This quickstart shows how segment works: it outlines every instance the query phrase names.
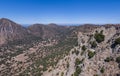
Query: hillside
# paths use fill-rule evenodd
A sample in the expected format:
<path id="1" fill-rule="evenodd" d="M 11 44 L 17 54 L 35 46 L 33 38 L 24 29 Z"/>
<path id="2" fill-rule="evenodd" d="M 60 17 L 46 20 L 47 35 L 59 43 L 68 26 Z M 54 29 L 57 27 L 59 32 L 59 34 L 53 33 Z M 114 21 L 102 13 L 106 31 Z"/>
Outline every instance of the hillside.
<path id="1" fill-rule="evenodd" d="M 1 19 L 0 20 L 0 41 L 1 39 L 0 46 L 0 76 L 89 76 L 119 76 L 120 74 L 120 26 L 119 24 L 113 25 L 114 24 L 98 25 L 87 24 L 79 26 L 62 26 L 55 24 L 50 24 L 46 25 L 42 24 L 35 24 L 31 25 L 27 28 L 25 28 L 18 24 L 8 19 L 3 18 Z"/>
<path id="2" fill-rule="evenodd" d="M 12 41 L 18 39 L 23 39 L 25 36 L 26 38 L 26 36 L 28 33 L 27 29 L 16 23 L 8 19 L 4 18 L 3 18 L 1 19 L 0 20 L 0 44 L 3 44 L 7 42 L 8 41 Z"/>
<path id="3" fill-rule="evenodd" d="M 79 31 L 78 36 L 78 46 L 76 46 L 73 48 L 71 50 L 68 55 L 67 55 L 62 59 L 58 61 L 57 65 L 53 68 L 49 67 L 49 70 L 43 73 L 43 76 L 89 76 L 119 76 L 120 74 L 120 64 L 118 60 L 119 60 L 120 56 L 120 51 L 119 43 L 118 43 L 120 38 L 119 37 L 120 33 L 117 27 L 117 31 L 116 28 L 112 26 L 107 27 L 101 26 L 102 27 L 98 27 L 90 32 L 86 32 L 84 33 Z"/>

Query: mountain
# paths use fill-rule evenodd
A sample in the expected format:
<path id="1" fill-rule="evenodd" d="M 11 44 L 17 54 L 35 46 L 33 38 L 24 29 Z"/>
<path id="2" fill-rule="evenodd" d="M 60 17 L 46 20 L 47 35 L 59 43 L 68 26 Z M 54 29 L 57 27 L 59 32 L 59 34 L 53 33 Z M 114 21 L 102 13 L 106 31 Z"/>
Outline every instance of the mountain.
<path id="1" fill-rule="evenodd" d="M 0 44 L 3 44 L 7 42 L 8 41 L 12 41 L 17 39 L 21 39 L 25 37 L 28 33 L 27 29 L 16 23 L 10 20 L 5 18 L 1 18 L 0 21 Z"/>
<path id="2" fill-rule="evenodd" d="M 59 39 L 60 37 L 64 37 L 70 34 L 66 34 L 71 30 L 72 30 L 72 29 L 66 26 L 60 26 L 56 24 L 52 24 L 54 23 L 46 25 L 42 24 L 34 24 L 28 27 L 28 31 L 29 29 L 32 35 L 33 34 L 35 36 L 40 37 L 44 39 L 57 39 L 55 38 Z"/>
<path id="3" fill-rule="evenodd" d="M 68 54 L 58 61 L 58 63 L 54 66 L 56 67 L 48 67 L 48 70 L 44 72 L 43 71 L 43 76 L 89 76 L 120 76 L 120 43 L 118 43 L 120 39 L 120 31 L 115 27 L 117 26 L 112 26 L 106 27 L 106 25 L 97 27 L 91 26 L 91 27 L 87 25 L 88 26 L 84 25 L 86 26 L 80 26 L 81 28 L 86 27 L 93 28 L 88 30 L 90 31 L 85 32 L 81 31 L 78 31 L 78 46 L 76 46 L 70 50 Z M 87 30 L 87 29 L 88 28 L 84 29 Z"/>
<path id="4" fill-rule="evenodd" d="M 52 23 L 47 25 L 41 24 L 34 24 L 27 27 L 26 28 L 8 19 L 3 18 L 1 19 L 0 20 L 0 44 L 3 46 L 0 46 L 0 76 L 89 76 L 120 76 L 120 24 L 112 24 L 100 25 L 88 24 L 77 26 L 62 26 Z M 1 44 L 6 44 L 4 45 Z"/>

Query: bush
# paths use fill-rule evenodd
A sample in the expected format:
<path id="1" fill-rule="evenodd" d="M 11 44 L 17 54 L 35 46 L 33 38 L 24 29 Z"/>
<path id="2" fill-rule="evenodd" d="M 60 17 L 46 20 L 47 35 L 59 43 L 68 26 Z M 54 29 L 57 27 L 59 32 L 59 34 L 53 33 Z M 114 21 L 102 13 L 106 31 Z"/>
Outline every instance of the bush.
<path id="1" fill-rule="evenodd" d="M 119 63 L 120 63 L 120 56 L 116 58 L 116 62 Z"/>
<path id="2" fill-rule="evenodd" d="M 76 58 L 75 63 L 75 65 L 78 65 L 82 62 L 77 58 Z"/>
<path id="3" fill-rule="evenodd" d="M 77 66 L 83 62 L 84 60 L 85 59 L 79 60 L 77 57 L 75 61 L 75 66 Z"/>
<path id="4" fill-rule="evenodd" d="M 93 75 L 96 76 L 98 76 L 98 74 Z"/>
<path id="5" fill-rule="evenodd" d="M 64 72 L 63 73 L 62 71 L 61 76 L 64 76 Z"/>
<path id="6" fill-rule="evenodd" d="M 81 69 L 78 65 L 76 68 L 76 71 L 79 75 L 81 73 Z"/>
<path id="7" fill-rule="evenodd" d="M 105 69 L 102 67 L 100 71 L 102 73 L 104 73 Z"/>
<path id="8" fill-rule="evenodd" d="M 95 53 L 96 52 L 88 51 L 88 57 L 89 59 L 93 57 L 95 54 Z"/>
<path id="9" fill-rule="evenodd" d="M 80 67 L 78 66 L 77 65 L 75 72 L 74 71 L 74 76 L 79 76 L 79 75 L 81 72 L 82 71 Z"/>
<path id="10" fill-rule="evenodd" d="M 116 46 L 118 44 L 120 44 L 120 37 L 116 39 L 115 42 Z"/>
<path id="11" fill-rule="evenodd" d="M 91 44 L 91 48 L 95 48 L 97 45 L 98 44 L 94 41 L 89 43 Z"/>
<path id="12" fill-rule="evenodd" d="M 95 40 L 99 43 L 102 43 L 100 42 L 104 41 L 105 36 L 104 36 L 102 32 L 100 33 L 96 33 L 94 36 Z"/>
<path id="13" fill-rule="evenodd" d="M 82 48 L 83 52 L 84 51 L 87 49 L 85 45 L 83 45 Z"/>
<path id="14" fill-rule="evenodd" d="M 103 61 L 108 62 L 115 60 L 111 57 L 108 57 Z"/>
<path id="15" fill-rule="evenodd" d="M 82 48 L 81 55 L 83 55 L 86 49 L 87 49 L 85 45 L 83 45 Z"/>
<path id="16" fill-rule="evenodd" d="M 115 48 L 116 46 L 116 45 L 120 44 L 120 37 L 116 39 L 115 40 L 114 42 L 111 46 L 111 48 Z"/>

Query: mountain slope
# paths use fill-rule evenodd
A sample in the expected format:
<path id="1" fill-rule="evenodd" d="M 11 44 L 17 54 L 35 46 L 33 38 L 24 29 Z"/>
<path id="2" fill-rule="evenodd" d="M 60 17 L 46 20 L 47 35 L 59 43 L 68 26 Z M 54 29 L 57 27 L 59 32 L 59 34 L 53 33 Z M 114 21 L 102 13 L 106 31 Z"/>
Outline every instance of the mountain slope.
<path id="1" fill-rule="evenodd" d="M 36 24 L 32 25 L 27 28 L 25 28 L 18 24 L 10 20 L 4 18 L 0 19 L 0 34 L 1 44 L 5 44 L 6 45 L 0 46 L 0 76 L 89 76 L 119 76 L 120 74 L 120 28 L 119 24 L 115 25 L 110 24 L 104 25 L 99 26 L 97 25 L 86 24 L 81 26 L 61 26 L 54 24 L 42 25 L 44 24 Z"/>
<path id="2" fill-rule="evenodd" d="M 3 44 L 7 42 L 8 41 L 12 41 L 18 39 L 22 39 L 23 38 L 28 34 L 27 29 L 18 24 L 17 24 L 14 22 L 8 19 L 4 18 L 3 18 L 1 19 L 0 20 L 0 44 Z"/>
<path id="3" fill-rule="evenodd" d="M 120 52 L 119 50 L 120 48 L 118 43 L 113 49 L 111 46 L 111 45 L 115 44 L 116 39 L 120 37 L 119 36 L 118 34 L 120 33 L 116 28 L 111 26 L 106 28 L 107 27 L 101 26 L 103 27 L 98 27 L 90 32 L 82 33 L 84 32 L 79 31 L 78 36 L 78 40 L 79 46 L 74 47 L 69 53 L 69 54 L 62 59 L 58 61 L 57 65 L 53 68 L 49 67 L 48 71 L 45 71 L 43 74 L 43 76 L 89 76 L 119 76 L 120 74 L 120 66 L 119 68 L 120 63 L 115 60 L 119 57 L 120 57 Z M 95 35 L 99 36 L 99 35 L 103 34 L 105 39 L 99 42 L 99 37 L 96 38 Z"/>

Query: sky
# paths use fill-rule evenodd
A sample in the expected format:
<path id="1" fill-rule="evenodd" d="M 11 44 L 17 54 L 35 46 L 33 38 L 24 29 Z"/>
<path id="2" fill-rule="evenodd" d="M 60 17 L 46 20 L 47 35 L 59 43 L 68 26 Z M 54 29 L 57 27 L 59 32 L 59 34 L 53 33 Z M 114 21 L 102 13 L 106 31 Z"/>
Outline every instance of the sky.
<path id="1" fill-rule="evenodd" d="M 12 20 L 18 23 L 23 24 L 27 24 L 42 23 L 46 24 L 50 23 L 65 24 L 84 24 L 88 23 L 95 24 L 104 24 L 111 23 L 115 24 L 120 23 L 120 0 L 0 0 L 0 18 L 7 18 Z"/>

